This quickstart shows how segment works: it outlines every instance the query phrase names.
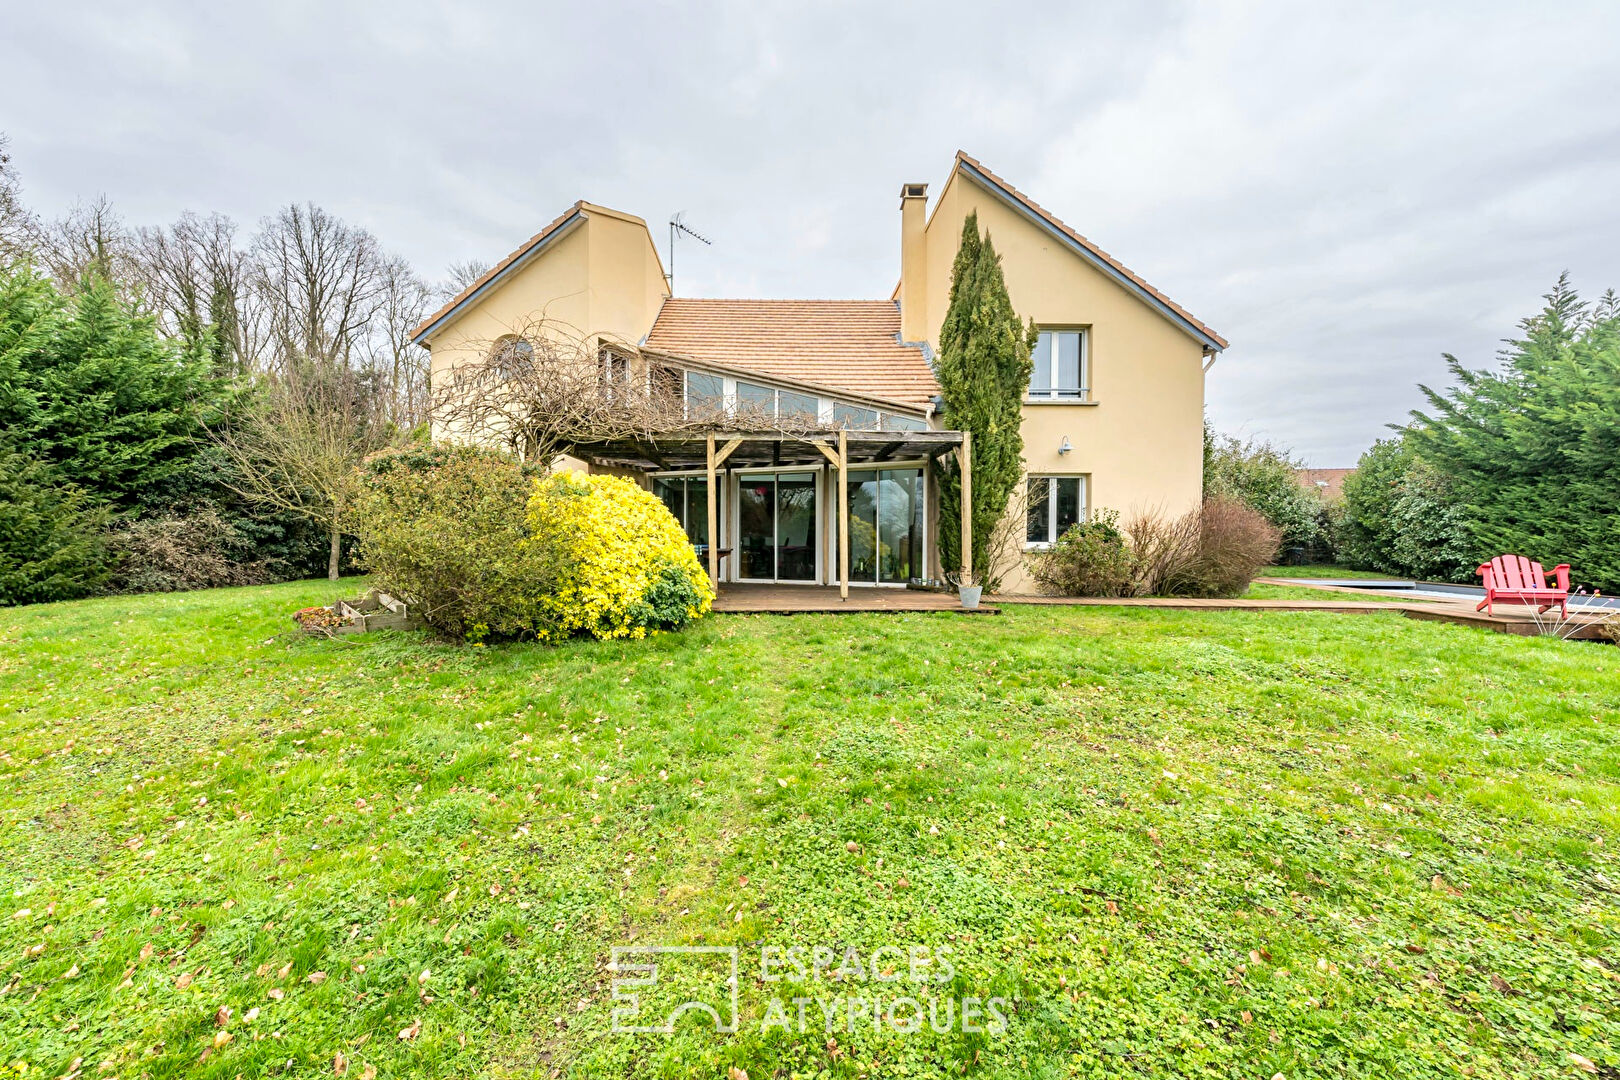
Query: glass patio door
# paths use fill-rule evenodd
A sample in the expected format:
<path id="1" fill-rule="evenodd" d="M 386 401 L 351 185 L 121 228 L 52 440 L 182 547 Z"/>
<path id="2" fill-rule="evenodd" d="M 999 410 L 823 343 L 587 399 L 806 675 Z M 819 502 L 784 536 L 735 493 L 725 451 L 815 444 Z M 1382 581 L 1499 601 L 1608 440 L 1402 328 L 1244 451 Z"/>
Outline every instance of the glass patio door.
<path id="1" fill-rule="evenodd" d="M 815 473 L 778 473 L 740 477 L 739 482 L 738 517 L 738 573 L 741 580 L 779 582 L 813 582 L 816 578 L 817 503 Z"/>
<path id="2" fill-rule="evenodd" d="M 924 480 L 921 469 L 896 469 L 890 470 L 852 471 L 849 478 L 850 552 L 850 583 L 900 584 L 925 575 L 923 559 Z"/>

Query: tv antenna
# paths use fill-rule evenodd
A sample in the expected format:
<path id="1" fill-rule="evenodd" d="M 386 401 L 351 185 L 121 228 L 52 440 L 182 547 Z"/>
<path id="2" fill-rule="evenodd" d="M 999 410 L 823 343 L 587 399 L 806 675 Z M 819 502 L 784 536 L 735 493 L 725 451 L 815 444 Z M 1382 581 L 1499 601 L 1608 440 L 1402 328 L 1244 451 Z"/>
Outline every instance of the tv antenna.
<path id="1" fill-rule="evenodd" d="M 666 277 L 672 296 L 674 292 L 675 264 L 675 242 L 679 234 L 683 234 L 699 241 L 708 246 L 712 246 L 712 241 L 693 230 L 684 222 L 684 212 L 677 212 L 669 220 L 668 271 Z"/>

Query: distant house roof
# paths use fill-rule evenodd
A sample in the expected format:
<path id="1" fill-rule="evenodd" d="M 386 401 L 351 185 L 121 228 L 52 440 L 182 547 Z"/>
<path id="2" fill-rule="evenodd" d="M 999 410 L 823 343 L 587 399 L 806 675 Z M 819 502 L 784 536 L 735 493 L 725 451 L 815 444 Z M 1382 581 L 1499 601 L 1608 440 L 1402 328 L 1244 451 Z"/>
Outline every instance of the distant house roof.
<path id="1" fill-rule="evenodd" d="M 1004 198 L 1089 261 L 1203 343 L 1207 347 L 1216 351 L 1224 350 L 1229 345 L 1225 339 L 1099 247 L 1077 232 L 963 151 L 958 151 L 956 158 L 957 166 L 988 190 Z"/>
<path id="2" fill-rule="evenodd" d="M 1353 468 L 1304 468 L 1296 470 L 1296 478 L 1303 488 L 1319 492 L 1323 499 L 1330 501 L 1342 498 L 1344 480 L 1357 470 Z"/>
<path id="3" fill-rule="evenodd" d="M 925 410 L 940 389 L 923 348 L 899 343 L 900 313 L 893 300 L 752 300 L 668 297 L 644 343 L 650 349 L 766 376 L 845 390 Z"/>

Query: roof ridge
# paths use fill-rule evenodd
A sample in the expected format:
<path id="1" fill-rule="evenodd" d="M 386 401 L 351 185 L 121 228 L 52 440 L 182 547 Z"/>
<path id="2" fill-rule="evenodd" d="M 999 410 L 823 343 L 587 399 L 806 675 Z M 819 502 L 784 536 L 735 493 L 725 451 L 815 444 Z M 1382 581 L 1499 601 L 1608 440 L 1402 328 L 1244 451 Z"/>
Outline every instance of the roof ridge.
<path id="1" fill-rule="evenodd" d="M 1087 251 L 1155 300 L 1188 325 L 1200 336 L 1214 342 L 1220 350 L 1229 346 L 1226 339 L 1092 241 L 1081 234 L 963 150 L 958 150 L 956 157 L 957 168 L 964 164 L 1001 189 L 1013 200 L 1077 243 Z"/>
<path id="2" fill-rule="evenodd" d="M 448 316 L 535 246 L 544 241 L 567 221 L 580 212 L 588 205 L 585 199 L 577 199 L 570 207 L 503 259 L 492 266 L 432 314 L 411 330 L 412 343 L 419 343 L 421 338 L 439 322 Z"/>

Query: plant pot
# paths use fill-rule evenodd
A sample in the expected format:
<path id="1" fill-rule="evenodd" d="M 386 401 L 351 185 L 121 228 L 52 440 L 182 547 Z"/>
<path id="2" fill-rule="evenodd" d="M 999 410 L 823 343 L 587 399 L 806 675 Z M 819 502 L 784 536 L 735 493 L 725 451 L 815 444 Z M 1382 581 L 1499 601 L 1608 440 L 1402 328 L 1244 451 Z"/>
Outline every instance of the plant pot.
<path id="1" fill-rule="evenodd" d="M 961 585 L 959 589 L 959 596 L 962 608 L 966 610 L 976 610 L 980 602 L 982 591 L 982 586 L 974 585 Z"/>

